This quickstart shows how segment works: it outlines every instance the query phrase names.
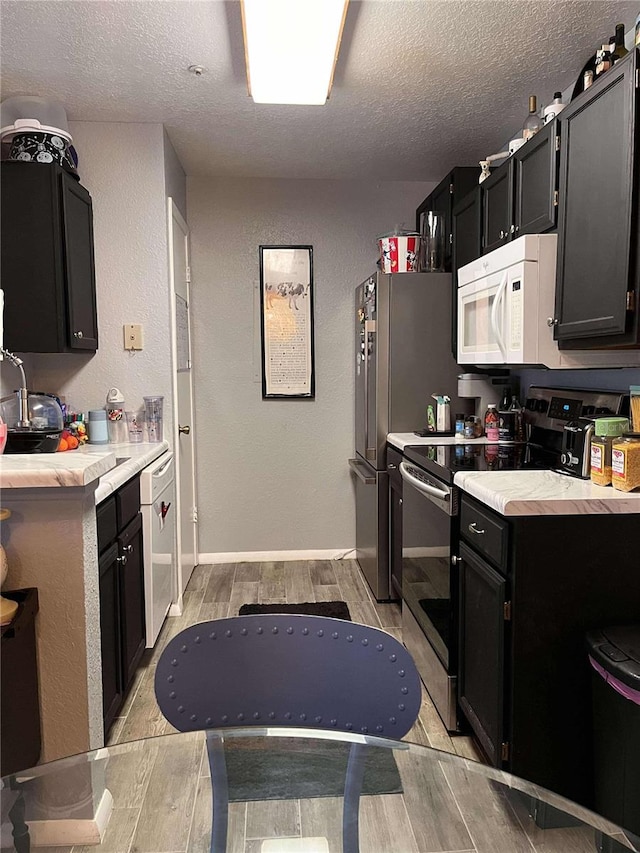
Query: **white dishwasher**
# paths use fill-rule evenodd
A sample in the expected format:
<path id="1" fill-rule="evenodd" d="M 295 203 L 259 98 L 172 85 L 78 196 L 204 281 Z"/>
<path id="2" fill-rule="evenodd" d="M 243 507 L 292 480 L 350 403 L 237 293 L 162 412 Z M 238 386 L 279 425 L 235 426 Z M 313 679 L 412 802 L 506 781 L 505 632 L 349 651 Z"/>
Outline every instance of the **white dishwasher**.
<path id="1" fill-rule="evenodd" d="M 142 470 L 140 482 L 141 508 L 143 519 L 145 606 L 146 627 L 146 648 L 153 648 L 173 598 L 176 561 L 175 471 L 173 452 L 166 452 L 151 464 Z"/>

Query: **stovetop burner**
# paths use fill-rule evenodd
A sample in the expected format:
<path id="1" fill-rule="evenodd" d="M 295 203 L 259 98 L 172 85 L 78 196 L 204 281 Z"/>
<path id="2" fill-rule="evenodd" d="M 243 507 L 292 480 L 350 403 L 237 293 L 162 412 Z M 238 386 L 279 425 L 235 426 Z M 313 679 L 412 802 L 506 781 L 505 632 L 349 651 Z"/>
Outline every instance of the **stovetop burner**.
<path id="1" fill-rule="evenodd" d="M 463 471 L 534 470 L 550 470 L 558 465 L 558 454 L 533 444 L 471 444 L 457 443 L 452 445 L 425 445 L 404 447 L 403 454 L 411 461 L 448 483 L 453 483 L 454 474 Z"/>

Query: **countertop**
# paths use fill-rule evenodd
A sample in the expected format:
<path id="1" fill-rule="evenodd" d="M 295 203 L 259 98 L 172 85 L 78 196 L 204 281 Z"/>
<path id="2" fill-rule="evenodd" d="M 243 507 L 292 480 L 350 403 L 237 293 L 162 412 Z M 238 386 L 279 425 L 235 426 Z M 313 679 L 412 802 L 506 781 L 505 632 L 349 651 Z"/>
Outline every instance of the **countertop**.
<path id="1" fill-rule="evenodd" d="M 600 514 L 640 514 L 640 491 L 626 493 L 610 487 L 597 486 L 588 481 L 549 471 L 503 471 L 457 472 L 454 477 L 455 485 L 504 516 Z M 387 435 L 387 442 L 402 451 L 406 446 L 435 445 L 453 445 L 458 443 L 486 445 L 491 443 L 484 437 L 476 439 L 466 439 L 462 442 L 454 437 L 443 437 L 433 436 L 422 438 L 413 433 L 395 433 Z"/>
<path id="2" fill-rule="evenodd" d="M 640 492 L 625 493 L 610 486 L 603 487 L 592 484 L 590 480 L 583 480 L 550 471 L 521 471 L 458 472 L 454 477 L 454 484 L 487 506 L 506 516 L 605 514 L 640 514 Z"/>
<path id="3" fill-rule="evenodd" d="M 76 487 L 86 486 L 100 479 L 96 494 L 96 502 L 103 500 L 116 488 L 167 450 L 169 446 L 167 441 L 155 443 L 108 445 L 86 445 L 76 450 L 47 454 L 18 454 L 0 455 L 0 489 L 27 488 Z"/>
<path id="4" fill-rule="evenodd" d="M 495 444 L 495 441 L 490 441 L 485 437 L 473 439 L 457 439 L 453 436 L 438 436 L 435 434 L 422 438 L 412 432 L 408 433 L 393 433 L 387 435 L 387 442 L 395 447 L 399 450 L 403 450 L 405 446 L 440 445 L 467 444 L 487 445 L 485 444 Z"/>

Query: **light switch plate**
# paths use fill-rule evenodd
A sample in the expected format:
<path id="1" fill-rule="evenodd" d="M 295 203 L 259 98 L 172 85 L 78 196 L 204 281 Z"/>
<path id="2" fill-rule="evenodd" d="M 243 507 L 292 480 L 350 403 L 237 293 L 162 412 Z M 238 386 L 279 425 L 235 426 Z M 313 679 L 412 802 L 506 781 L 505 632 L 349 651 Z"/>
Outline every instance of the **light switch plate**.
<path id="1" fill-rule="evenodd" d="M 129 350 L 138 351 L 143 349 L 143 328 L 141 324 L 125 324 L 123 328 L 124 332 L 124 346 L 125 350 Z"/>

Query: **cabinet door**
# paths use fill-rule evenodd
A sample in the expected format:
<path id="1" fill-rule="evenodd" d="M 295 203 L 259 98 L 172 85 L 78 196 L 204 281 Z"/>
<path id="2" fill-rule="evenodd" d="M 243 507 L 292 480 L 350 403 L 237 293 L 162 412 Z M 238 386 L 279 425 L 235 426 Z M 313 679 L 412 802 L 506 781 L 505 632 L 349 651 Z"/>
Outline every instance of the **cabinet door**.
<path id="1" fill-rule="evenodd" d="M 637 343 L 638 339 L 637 309 L 639 289 L 638 245 L 640 241 L 640 220 L 638 216 L 637 105 L 636 71 L 638 66 L 638 50 L 634 50 L 561 112 L 560 188 L 555 337 L 563 345 L 572 340 L 573 349 Z"/>
<path id="2" fill-rule="evenodd" d="M 98 343 L 93 242 L 93 223 L 91 197 L 88 192 L 67 173 L 63 171 L 60 173 L 65 266 L 66 272 L 68 335 L 67 345 L 73 350 L 97 351 Z"/>
<path id="3" fill-rule="evenodd" d="M 505 598 L 506 580 L 468 547 L 461 543 L 460 600 L 459 688 L 459 704 L 491 763 L 496 767 L 501 767 L 505 706 L 504 686 L 505 682 Z"/>
<path id="4" fill-rule="evenodd" d="M 510 238 L 511 226 L 513 222 L 513 181 L 512 177 L 513 161 L 511 160 L 506 164 L 502 165 L 481 184 L 483 204 L 482 216 L 483 220 L 483 255 L 507 242 Z"/>
<path id="5" fill-rule="evenodd" d="M 402 503 L 403 487 L 399 467 L 402 460 L 402 455 L 388 447 L 387 462 L 387 469 L 389 476 L 389 517 L 390 523 L 389 532 L 390 595 L 391 599 L 400 600 L 402 590 Z"/>
<path id="6" fill-rule="evenodd" d="M 457 324 L 458 320 L 457 279 L 457 271 L 463 266 L 477 259 L 482 253 L 482 202 L 481 187 L 477 186 L 453 209 L 453 282 L 451 307 L 452 319 L 452 352 L 457 361 Z"/>
<path id="7" fill-rule="evenodd" d="M 0 232 L 2 248 L 0 255 L 2 287 L 4 291 L 4 347 L 19 352 L 61 352 L 66 347 L 65 328 L 66 306 L 64 290 L 64 264 L 61 235 L 61 213 L 58 194 L 58 174 L 56 168 L 46 164 L 3 161 L 0 168 L 2 191 L 0 195 L 2 226 Z"/>
<path id="8" fill-rule="evenodd" d="M 557 206 L 557 150 L 559 142 L 558 122 L 552 121 L 543 128 L 513 155 L 515 180 L 514 237 L 529 234 L 543 233 L 555 227 Z"/>
<path id="9" fill-rule="evenodd" d="M 122 661 L 120 631 L 120 601 L 118 551 L 117 546 L 114 542 L 99 558 L 99 583 L 103 704 L 103 714 L 105 737 L 122 704 L 124 688 L 122 674 Z"/>
<path id="10" fill-rule="evenodd" d="M 142 517 L 140 512 L 118 537 L 118 553 L 120 584 L 120 607 L 121 619 L 123 679 L 125 688 L 131 683 L 137 666 L 145 647 L 144 565 L 143 560 Z"/>

